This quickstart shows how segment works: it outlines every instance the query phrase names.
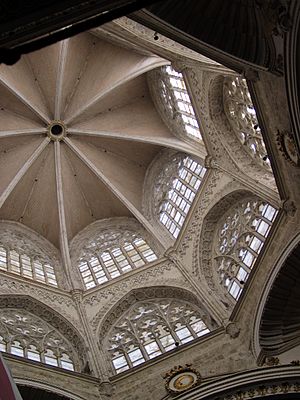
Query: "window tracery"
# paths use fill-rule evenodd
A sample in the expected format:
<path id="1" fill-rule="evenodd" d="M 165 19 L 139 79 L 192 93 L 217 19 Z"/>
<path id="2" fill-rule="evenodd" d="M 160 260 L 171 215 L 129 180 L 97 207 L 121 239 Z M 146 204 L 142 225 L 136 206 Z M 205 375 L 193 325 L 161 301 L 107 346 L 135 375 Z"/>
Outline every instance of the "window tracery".
<path id="1" fill-rule="evenodd" d="M 132 270 L 140 267 L 157 259 L 157 255 L 147 242 L 140 234 L 129 230 L 115 229 L 108 230 L 99 232 L 84 248 L 81 256 L 78 262 L 78 266 L 87 290 L 99 284 L 102 284 L 123 274 Z"/>
<path id="2" fill-rule="evenodd" d="M 19 253 L 16 249 L 11 249 L 4 247 L 0 242 L 0 270 L 10 272 L 21 276 L 27 278 L 31 279 L 53 286 L 58 287 L 56 277 L 53 266 L 50 263 L 40 259 L 38 256 L 34 257 L 31 257 L 23 253 Z"/>
<path id="3" fill-rule="evenodd" d="M 119 373 L 165 353 L 178 346 L 193 340 L 208 333 L 210 330 L 203 320 L 200 311 L 192 304 L 182 300 L 165 298 L 161 299 L 142 301 L 135 304 L 129 310 L 115 325 L 111 331 L 109 337 L 109 351 L 114 371 Z"/>
<path id="4" fill-rule="evenodd" d="M 73 371 L 75 370 L 75 358 L 74 352 L 71 346 L 63 336 L 49 324 L 27 311 L 8 308 L 0 310 L 0 350 L 8 353 L 50 365 Z"/>
<path id="5" fill-rule="evenodd" d="M 226 114 L 232 126 L 240 141 L 251 155 L 267 168 L 270 169 L 270 163 L 260 128 L 258 122 L 255 109 L 252 102 L 250 94 L 248 89 L 246 80 L 239 77 L 233 78 L 235 79 L 229 78 L 225 79 L 224 84 L 224 106 Z"/>
<path id="6" fill-rule="evenodd" d="M 256 260 L 262 248 L 277 214 L 277 210 L 269 204 L 257 199 L 250 199 L 239 202 L 235 207 L 230 209 L 220 223 L 220 227 L 217 231 L 216 246 L 216 266 L 220 281 L 233 297 L 237 300 Z"/>
<path id="7" fill-rule="evenodd" d="M 187 141 L 192 141 L 195 146 L 195 139 L 198 143 L 203 144 L 202 136 L 200 132 L 199 126 L 182 73 L 178 72 L 170 65 L 164 67 L 158 68 L 148 73 L 148 79 L 149 87 L 153 100 L 157 107 L 157 109 L 166 125 L 168 126 L 171 132 Z"/>
<path id="8" fill-rule="evenodd" d="M 175 118 L 177 114 L 181 119 L 184 124 L 185 129 L 187 134 L 202 141 L 198 123 L 196 119 L 194 111 L 184 80 L 183 76 L 181 73 L 174 70 L 171 65 L 169 65 L 162 68 L 163 73 L 161 85 L 162 89 L 162 94 L 165 100 L 167 106 L 172 114 L 172 117 Z"/>
<path id="9" fill-rule="evenodd" d="M 204 177 L 206 170 L 202 165 L 189 156 L 181 154 L 177 154 L 172 159 L 170 164 L 166 165 L 158 178 L 160 184 L 155 187 L 156 192 L 154 195 L 156 199 L 157 208 L 159 211 L 159 220 L 173 236 L 175 238 L 177 238 L 179 234 L 192 203 Z"/>

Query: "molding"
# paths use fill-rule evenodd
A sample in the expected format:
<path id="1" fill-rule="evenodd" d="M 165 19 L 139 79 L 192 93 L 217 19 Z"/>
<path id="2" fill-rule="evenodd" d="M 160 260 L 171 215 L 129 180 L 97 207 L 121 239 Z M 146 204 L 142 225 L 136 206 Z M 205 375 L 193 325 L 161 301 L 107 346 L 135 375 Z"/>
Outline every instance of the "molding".
<path id="1" fill-rule="evenodd" d="M 63 289 L 68 290 L 69 286 L 66 282 L 65 275 L 61 268 L 61 260 L 59 251 L 54 245 L 41 235 L 28 227 L 18 222 L 2 220 L 0 220 L 0 242 L 6 247 L 12 250 L 15 249 L 20 254 L 24 253 L 33 259 L 38 258 L 43 263 L 48 263 L 53 266 L 57 279 L 58 287 Z M 30 281 L 47 288 L 51 291 L 54 287 L 44 284 L 39 284 L 37 281 L 31 280 Z M 12 280 L 15 275 L 17 280 L 17 274 L 10 275 Z"/>
<path id="2" fill-rule="evenodd" d="M 252 350 L 255 357 L 257 358 L 258 362 L 262 359 L 262 350 L 260 345 L 259 334 L 261 320 L 265 305 L 268 298 L 270 292 L 278 274 L 289 255 L 300 242 L 300 233 L 298 233 L 290 242 L 277 258 L 273 268 L 269 273 L 264 286 L 259 300 L 256 307 L 254 320 L 255 322 L 253 329 L 252 338 Z"/>
<path id="3" fill-rule="evenodd" d="M 204 308 L 201 302 L 193 292 L 182 288 L 169 286 L 161 286 L 145 287 L 141 289 L 133 289 L 123 297 L 107 312 L 97 330 L 97 334 L 98 340 L 103 341 L 107 335 L 107 334 L 117 321 L 129 308 L 137 303 L 137 302 L 158 299 L 171 298 L 185 301 L 198 307 L 202 314 L 203 320 L 210 330 L 216 329 L 217 325 Z"/>
<path id="4" fill-rule="evenodd" d="M 220 72 L 230 74 L 232 71 L 215 61 L 204 56 L 198 52 L 194 51 L 187 47 L 161 34 L 158 34 L 153 30 L 127 17 L 123 17 L 112 21 L 112 22 L 92 31 L 94 32 L 107 35 L 117 41 L 119 45 L 126 40 L 127 47 L 129 41 L 131 48 L 132 48 L 149 52 L 150 51 L 172 61 L 176 61 L 178 60 L 189 64 L 202 66 L 201 68 Z"/>
<path id="5" fill-rule="evenodd" d="M 198 400 L 202 399 L 217 400 L 246 400 L 258 397 L 273 396 L 277 394 L 282 394 L 283 398 L 288 393 L 299 393 L 300 389 L 300 367 L 287 365 L 280 367 L 262 368 L 225 376 L 217 377 L 210 382 L 203 382 L 200 386 L 180 396 L 180 400 Z"/>
<path id="6" fill-rule="evenodd" d="M 115 217 L 113 218 L 101 219 L 90 224 L 77 234 L 72 240 L 70 244 L 70 250 L 73 267 L 76 268 L 76 263 L 82 258 L 88 258 L 94 255 L 95 252 L 99 252 L 105 250 L 110 246 L 118 243 L 118 241 L 122 241 L 128 237 L 132 239 L 132 235 L 140 235 L 149 245 L 155 252 L 158 257 L 162 255 L 162 248 L 159 242 L 154 239 L 136 219 L 127 217 Z M 118 232 L 124 235 L 116 240 L 111 238 L 112 232 Z"/>
<path id="7" fill-rule="evenodd" d="M 49 324 L 61 333 L 65 339 L 71 343 L 76 352 L 77 357 L 81 360 L 81 368 L 84 364 L 86 346 L 81 335 L 71 322 L 64 317 L 52 308 L 41 302 L 26 295 L 18 295 L 0 295 L 0 307 L 5 309 L 10 308 L 22 310 L 22 309 L 27 311 Z"/>

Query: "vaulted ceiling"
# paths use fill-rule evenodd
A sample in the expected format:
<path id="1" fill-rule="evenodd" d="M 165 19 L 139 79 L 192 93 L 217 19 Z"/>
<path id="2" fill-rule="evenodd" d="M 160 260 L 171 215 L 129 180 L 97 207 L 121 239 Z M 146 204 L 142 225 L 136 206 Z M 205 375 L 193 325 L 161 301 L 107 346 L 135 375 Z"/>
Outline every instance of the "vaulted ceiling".
<path id="1" fill-rule="evenodd" d="M 166 64 L 166 60 L 154 55 L 148 55 L 120 47 L 90 33 L 85 33 L 25 56 L 13 66 L 0 65 L 0 115 L 2 123 L 0 129 L 0 165 L 2 173 L 0 179 L 0 219 L 18 221 L 42 235 L 59 248 L 60 236 L 64 233 L 69 241 L 86 226 L 96 220 L 112 217 L 133 216 L 159 241 L 159 235 L 143 215 L 142 208 L 143 185 L 148 166 L 164 147 L 181 150 L 183 143 L 171 133 L 162 121 L 150 97 L 146 75 L 148 71 Z"/>

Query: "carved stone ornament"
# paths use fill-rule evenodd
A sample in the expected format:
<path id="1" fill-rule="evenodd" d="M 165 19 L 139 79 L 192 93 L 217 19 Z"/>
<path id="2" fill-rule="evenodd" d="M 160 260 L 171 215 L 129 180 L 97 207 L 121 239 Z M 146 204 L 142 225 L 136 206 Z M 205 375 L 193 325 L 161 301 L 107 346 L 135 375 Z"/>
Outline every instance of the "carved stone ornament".
<path id="1" fill-rule="evenodd" d="M 40 235 L 24 225 L 17 222 L 1 220 L 0 223 L 0 245 L 8 251 L 16 251 L 20 256 L 23 254 L 42 265 L 47 264 L 49 265 L 55 270 L 58 286 L 64 289 L 68 290 L 69 286 L 62 271 L 60 256 L 58 251 L 54 245 Z"/>
<path id="2" fill-rule="evenodd" d="M 285 159 L 295 166 L 299 166 L 299 157 L 294 139 L 293 135 L 291 132 L 285 131 L 280 132 L 278 129 L 277 137 L 277 141 L 280 152 L 281 152 Z"/>
<path id="3" fill-rule="evenodd" d="M 279 359 L 278 357 L 266 357 L 264 363 L 264 365 L 271 366 L 276 366 L 280 364 Z"/>
<path id="4" fill-rule="evenodd" d="M 299 382 L 288 383 L 290 382 L 282 382 L 282 383 L 266 385 L 261 385 L 254 388 L 250 388 L 244 391 L 239 390 L 220 398 L 224 400 L 246 400 L 256 398 L 278 395 L 282 395 L 288 393 L 299 393 L 300 387 Z M 213 397 L 214 400 L 220 399 L 219 395 L 218 397 Z"/>
<path id="5" fill-rule="evenodd" d="M 291 361 L 291 364 L 295 366 L 300 366 L 300 360 L 295 360 Z"/>
<path id="6" fill-rule="evenodd" d="M 172 395 L 177 395 L 196 386 L 200 385 L 201 381 L 201 376 L 199 372 L 191 367 L 192 364 L 187 364 L 184 366 L 176 366 L 166 373 L 164 377 L 166 390 Z"/>
<path id="7" fill-rule="evenodd" d="M 295 204 L 291 199 L 288 199 L 283 202 L 282 207 L 283 210 L 288 216 L 293 217 L 295 214 L 297 210 L 297 208 Z"/>
<path id="8" fill-rule="evenodd" d="M 105 30 L 109 27 L 119 26 L 122 30 L 123 37 L 129 34 L 134 35 L 135 41 L 138 41 L 140 43 L 146 42 L 149 47 L 152 43 L 152 48 L 154 45 L 153 41 L 155 40 L 155 44 L 156 52 L 159 49 L 169 52 L 166 55 L 174 57 L 176 54 L 176 59 L 180 58 L 185 59 L 191 59 L 203 64 L 210 65 L 220 66 L 217 62 L 210 59 L 180 44 L 175 41 L 160 34 L 155 37 L 159 37 L 156 41 L 154 38 L 154 31 L 136 22 L 131 19 L 126 17 L 122 17 L 104 26 Z"/>
<path id="9" fill-rule="evenodd" d="M 112 384 L 111 382 L 101 382 L 98 387 L 98 388 L 101 398 L 103 397 L 106 398 L 104 399 L 109 398 L 114 394 L 115 388 Z"/>
<path id="10" fill-rule="evenodd" d="M 233 130 L 243 145 L 246 152 L 262 166 L 270 171 L 270 164 L 260 128 L 258 124 L 256 113 L 245 79 L 228 77 L 224 81 L 223 93 L 224 103 L 224 110 Z"/>
<path id="11" fill-rule="evenodd" d="M 135 219 L 124 217 L 113 218 L 105 219 L 92 223 L 75 236 L 71 243 L 70 250 L 72 260 L 75 265 L 78 261 L 87 260 L 96 255 L 115 246 L 122 246 L 127 240 L 131 241 L 133 237 L 141 236 L 146 240 L 159 256 L 161 253 L 161 249 L 159 245 Z"/>
<path id="12" fill-rule="evenodd" d="M 226 326 L 225 331 L 233 340 L 239 336 L 241 328 L 235 323 L 230 323 Z"/>
<path id="13" fill-rule="evenodd" d="M 118 319 L 132 306 L 139 302 L 143 301 L 146 302 L 152 299 L 179 299 L 188 303 L 196 307 L 201 314 L 202 319 L 211 330 L 217 328 L 217 324 L 211 317 L 198 298 L 191 292 L 182 288 L 166 286 L 155 286 L 157 287 L 152 287 L 133 290 L 125 295 L 106 315 L 103 319 L 100 326 L 98 328 L 98 336 L 101 342 L 105 338 L 109 330 L 116 324 Z"/>
<path id="14" fill-rule="evenodd" d="M 28 296 L 12 295 L 4 295 L 0 297 L 0 314 L 2 315 L 8 309 L 14 309 L 19 311 L 20 315 L 24 315 L 27 313 L 34 316 L 37 320 L 41 320 L 43 324 L 49 330 L 49 325 L 56 331 L 59 336 L 65 338 L 67 343 L 69 343 L 70 348 L 75 360 L 75 365 L 79 371 L 84 364 L 86 357 L 86 347 L 83 339 L 77 330 L 69 321 L 46 305 Z M 36 328 L 36 334 L 41 333 L 39 328 Z M 32 324 L 31 329 L 35 329 Z"/>

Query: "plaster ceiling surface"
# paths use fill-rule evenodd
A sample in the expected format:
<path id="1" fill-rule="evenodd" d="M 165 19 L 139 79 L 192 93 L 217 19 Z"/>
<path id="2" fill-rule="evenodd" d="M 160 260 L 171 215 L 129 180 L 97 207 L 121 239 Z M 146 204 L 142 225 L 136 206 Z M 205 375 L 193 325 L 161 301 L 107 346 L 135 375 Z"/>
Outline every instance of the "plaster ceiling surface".
<path id="1" fill-rule="evenodd" d="M 69 242 L 75 235 L 92 222 L 105 218 L 127 216 L 136 218 L 151 233 L 155 235 L 154 229 L 142 214 L 142 194 L 146 171 L 150 163 L 164 147 L 181 149 L 181 140 L 175 137 L 164 124 L 154 106 L 149 93 L 146 76 L 147 72 L 169 62 L 158 56 L 140 53 L 117 45 L 89 33 L 84 33 L 25 56 L 13 66 L 0 65 L 0 219 L 20 222 L 40 234 L 58 247 L 63 233 Z"/>

